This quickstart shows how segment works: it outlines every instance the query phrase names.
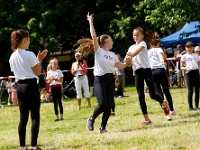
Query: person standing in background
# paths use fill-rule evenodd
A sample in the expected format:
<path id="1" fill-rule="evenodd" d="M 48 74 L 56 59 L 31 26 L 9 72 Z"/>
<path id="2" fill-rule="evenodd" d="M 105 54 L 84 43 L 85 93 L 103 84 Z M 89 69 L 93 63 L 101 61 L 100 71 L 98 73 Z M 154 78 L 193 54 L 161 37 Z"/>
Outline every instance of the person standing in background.
<path id="1" fill-rule="evenodd" d="M 187 86 L 185 78 L 186 77 L 185 75 L 185 71 L 182 71 L 180 68 L 180 60 L 182 56 L 183 55 L 187 52 L 184 50 L 183 49 L 182 45 L 178 44 L 177 47 L 177 51 L 174 52 L 174 56 L 176 63 L 176 70 L 178 78 L 177 77 L 178 83 L 178 87 L 182 87 L 183 82 L 187 88 L 186 84 Z"/>
<path id="2" fill-rule="evenodd" d="M 88 68 L 86 60 L 82 60 L 82 54 L 80 52 L 76 52 L 75 55 L 76 61 L 72 63 L 71 70 L 72 75 L 74 75 L 74 77 L 76 92 L 77 96 L 76 96 L 78 103 L 78 107 L 79 111 L 81 107 L 82 91 L 82 87 L 83 88 L 85 95 L 86 99 L 87 97 L 88 107 L 91 108 L 91 104 L 90 97 L 88 81 L 87 73 L 88 69 L 86 68 Z"/>
<path id="3" fill-rule="evenodd" d="M 46 77 L 44 68 L 41 64 L 41 74 L 37 77 L 39 77 L 38 84 L 39 90 L 40 90 L 46 86 L 45 83 L 46 85 L 45 80 Z"/>
<path id="4" fill-rule="evenodd" d="M 14 82 L 12 78 L 8 78 L 8 81 L 6 83 L 6 87 L 8 94 L 8 100 L 7 105 L 9 105 L 10 107 L 11 103 L 11 98 L 12 92 L 11 87 Z"/>
<path id="5" fill-rule="evenodd" d="M 58 61 L 55 57 L 54 59 L 51 59 L 49 63 L 50 64 L 49 67 L 49 72 L 48 70 L 46 79 L 48 84 L 50 85 L 51 89 L 52 98 L 54 106 L 54 112 L 56 116 L 55 122 L 58 121 L 59 121 L 58 108 L 59 105 L 60 116 L 60 120 L 63 120 L 63 107 L 61 99 L 62 101 L 62 88 L 63 76 L 64 76 L 61 70 L 59 69 L 58 68 Z"/>
<path id="6" fill-rule="evenodd" d="M 31 149 L 29 150 L 40 150 L 42 149 L 37 146 L 37 141 L 39 132 L 40 120 L 40 94 L 38 88 L 37 81 L 38 77 L 40 74 L 41 68 L 40 63 L 41 65 L 42 61 L 46 56 L 48 52 L 48 50 L 44 50 L 44 51 L 38 53 L 36 58 L 34 53 L 30 51 L 26 50 L 29 48 L 30 43 L 30 39 L 29 32 L 25 30 L 21 29 L 20 30 L 16 30 L 11 33 L 11 43 L 13 51 L 13 52 L 10 57 L 9 61 L 11 70 L 14 74 L 17 84 L 17 94 L 20 113 L 20 120 L 18 128 L 19 139 L 20 145 L 20 150 L 27 150 L 26 143 L 26 128 L 29 117 L 29 110 L 31 113 Z"/>
<path id="7" fill-rule="evenodd" d="M 11 97 L 13 104 L 13 106 L 17 106 L 18 104 L 17 91 L 17 86 L 14 82 L 14 84 L 12 84 L 11 89 L 12 92 Z"/>
<path id="8" fill-rule="evenodd" d="M 115 70 L 117 77 L 118 80 L 120 85 L 122 86 L 122 90 L 125 91 L 125 73 L 124 69 L 122 70 L 121 70 L 116 67 L 115 66 Z M 121 63 L 124 63 L 123 59 L 121 58 L 120 54 L 116 54 L 116 55 Z"/>
<path id="9" fill-rule="evenodd" d="M 181 59 L 181 70 L 185 70 L 186 72 L 187 85 L 188 95 L 188 99 L 189 111 L 195 110 L 199 110 L 199 74 L 200 64 L 200 60 L 199 56 L 195 53 L 193 53 L 194 49 L 194 46 L 192 42 L 188 41 L 185 45 L 185 50 L 186 48 L 187 53 L 182 56 Z M 195 107 L 193 107 L 193 87 L 195 90 Z"/>

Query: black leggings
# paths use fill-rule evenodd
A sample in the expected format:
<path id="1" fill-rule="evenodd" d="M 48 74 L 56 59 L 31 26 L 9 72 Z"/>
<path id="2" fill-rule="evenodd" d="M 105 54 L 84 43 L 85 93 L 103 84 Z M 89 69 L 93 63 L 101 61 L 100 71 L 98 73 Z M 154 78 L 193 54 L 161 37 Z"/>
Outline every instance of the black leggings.
<path id="1" fill-rule="evenodd" d="M 193 86 L 195 89 L 195 107 L 198 108 L 199 104 L 199 70 L 192 70 L 186 74 L 187 83 L 188 89 L 188 100 L 189 108 L 192 109 L 193 107 L 192 101 L 193 93 Z"/>
<path id="2" fill-rule="evenodd" d="M 29 110 L 31 113 L 31 118 L 32 122 L 31 129 L 31 146 L 36 146 L 37 144 L 37 140 L 39 132 L 40 118 L 40 97 L 39 90 L 37 84 L 37 80 L 35 79 L 25 79 L 27 80 L 22 80 L 18 81 L 17 90 L 18 101 L 20 113 L 20 120 L 18 128 L 18 132 L 19 136 L 20 146 L 26 146 L 26 140 L 25 142 L 26 136 L 26 128 L 29 116 Z"/>
<path id="3" fill-rule="evenodd" d="M 115 112 L 115 101 L 113 101 L 113 103 L 111 107 L 112 112 Z"/>
<path id="4" fill-rule="evenodd" d="M 94 120 L 102 113 L 103 113 L 101 127 L 104 128 L 105 128 L 111 112 L 111 106 L 113 105 L 114 101 L 115 84 L 115 80 L 113 74 L 111 73 L 100 76 L 95 76 L 94 83 L 95 96 L 96 96 L 98 102 L 98 106 L 96 107 L 92 116 L 93 120 Z"/>
<path id="5" fill-rule="evenodd" d="M 58 104 L 59 106 L 60 114 L 63 114 L 63 108 L 62 103 L 61 99 L 62 101 L 61 87 L 62 86 L 58 86 L 54 87 L 51 87 L 52 98 L 53 100 L 54 105 L 54 109 L 55 115 L 58 115 Z"/>
<path id="6" fill-rule="evenodd" d="M 135 71 L 135 82 L 138 95 L 141 109 L 143 114 L 144 115 L 148 114 L 147 109 L 146 102 L 145 102 L 144 85 L 144 81 L 145 81 L 147 85 L 149 90 L 149 94 L 151 98 L 157 101 L 161 104 L 163 103 L 163 99 L 157 94 L 156 94 L 155 90 L 154 83 L 151 70 L 152 69 L 148 68 L 145 69 L 142 68 Z"/>
<path id="7" fill-rule="evenodd" d="M 158 95 L 163 99 L 164 99 L 164 97 L 163 93 L 164 93 L 169 104 L 169 107 L 172 112 L 174 110 L 172 98 L 169 90 L 169 86 L 168 82 L 167 71 L 163 68 L 159 68 L 157 69 L 153 69 L 152 72 L 153 77 L 154 81 L 155 90 Z M 161 88 L 162 85 L 162 90 Z"/>

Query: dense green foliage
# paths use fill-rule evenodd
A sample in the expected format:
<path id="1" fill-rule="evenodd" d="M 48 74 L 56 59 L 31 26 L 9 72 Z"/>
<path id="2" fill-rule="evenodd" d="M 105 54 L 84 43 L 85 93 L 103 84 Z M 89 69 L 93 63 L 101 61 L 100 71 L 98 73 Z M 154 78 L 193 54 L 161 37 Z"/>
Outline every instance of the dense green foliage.
<path id="1" fill-rule="evenodd" d="M 199 10 L 200 0 L 192 0 L 188 1 L 184 0 L 179 1 L 163 0 L 122 0 L 124 1 L 118 0 L 8 0 L 10 1 L 0 0 L 1 5 L 0 6 L 1 13 L 0 14 L 0 64 L 7 63 L 11 53 L 10 42 L 10 33 L 14 30 L 23 28 L 29 30 L 31 38 L 30 50 L 36 52 L 45 48 L 46 48 L 51 52 L 61 51 L 63 52 L 73 50 L 73 46 L 77 40 L 83 37 L 90 37 L 88 21 L 86 21 L 86 15 L 88 11 L 95 14 L 95 18 L 94 23 L 96 30 L 98 36 L 104 33 L 110 34 L 114 39 L 115 44 L 113 50 L 114 51 L 124 56 L 129 46 L 133 43 L 132 36 L 132 31 L 136 26 L 141 26 L 146 30 L 153 29 L 158 31 L 162 36 L 169 34 L 169 31 L 175 32 L 176 28 L 185 22 L 192 20 L 199 20 Z M 10 69 L 7 67 L 2 71 L 6 72 Z M 0 72 L 1 70 L 1 64 L 0 66 Z"/>

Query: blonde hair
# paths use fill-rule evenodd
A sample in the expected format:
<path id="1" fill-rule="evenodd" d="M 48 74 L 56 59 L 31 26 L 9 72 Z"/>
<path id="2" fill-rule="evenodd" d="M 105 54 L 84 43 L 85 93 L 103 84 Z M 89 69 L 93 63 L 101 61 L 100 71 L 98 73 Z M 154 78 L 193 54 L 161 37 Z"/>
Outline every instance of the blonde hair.
<path id="1" fill-rule="evenodd" d="M 47 67 L 47 71 L 52 70 L 52 62 L 56 61 L 58 64 L 58 59 L 54 58 L 50 60 L 48 66 Z"/>
<path id="2" fill-rule="evenodd" d="M 78 52 L 79 52 L 84 56 L 86 56 L 94 51 L 93 40 L 88 38 L 83 38 L 79 40 L 78 40 L 76 44 L 74 46 L 80 45 L 78 46 L 79 47 L 75 49 L 75 53 Z"/>
<path id="3" fill-rule="evenodd" d="M 43 87 L 40 92 L 40 94 L 44 94 L 42 93 L 47 90 L 45 88 L 44 89 Z"/>

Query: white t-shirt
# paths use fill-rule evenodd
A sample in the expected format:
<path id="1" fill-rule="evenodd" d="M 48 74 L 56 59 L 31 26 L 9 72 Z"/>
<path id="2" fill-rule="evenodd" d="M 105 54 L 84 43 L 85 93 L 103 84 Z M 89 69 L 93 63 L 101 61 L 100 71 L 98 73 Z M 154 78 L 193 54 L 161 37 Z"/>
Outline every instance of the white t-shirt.
<path id="1" fill-rule="evenodd" d="M 148 50 L 148 54 L 149 62 L 152 70 L 153 69 L 162 68 L 166 69 L 165 65 L 162 65 L 162 61 L 161 63 L 159 56 L 160 53 L 164 53 L 162 49 L 160 48 L 150 48 L 152 49 Z"/>
<path id="2" fill-rule="evenodd" d="M 144 47 L 143 50 L 140 51 L 138 55 L 134 56 L 132 59 L 132 65 L 133 71 L 137 71 L 135 70 L 142 68 L 146 69 L 147 68 L 151 68 L 150 65 L 148 57 L 147 45 L 146 44 L 144 41 L 141 41 L 138 45 L 134 44 L 135 45 L 130 46 L 128 52 L 129 52 L 133 53 L 135 49 L 137 46 L 141 46 Z"/>
<path id="3" fill-rule="evenodd" d="M 23 50 L 16 50 L 12 53 L 10 58 L 9 61 L 11 70 L 14 74 L 16 81 L 21 80 L 30 79 L 34 78 L 38 79 L 38 78 L 33 71 L 32 68 L 33 67 L 37 64 L 39 63 L 39 61 L 33 52 L 22 49 Z"/>
<path id="4" fill-rule="evenodd" d="M 49 70 L 47 73 L 47 77 L 46 78 L 47 80 L 51 77 L 57 78 L 58 79 L 64 76 L 61 70 L 58 69 L 54 71 L 53 70 Z M 50 81 L 52 82 L 48 84 L 51 86 L 51 85 L 62 84 L 62 82 L 59 82 L 54 80 L 52 81 Z"/>
<path id="5" fill-rule="evenodd" d="M 101 76 L 107 73 L 114 73 L 114 69 L 115 63 L 119 61 L 117 57 L 113 52 L 104 50 L 104 49 L 99 47 L 97 51 L 95 51 L 95 58 L 94 71 L 94 75 L 97 76 Z"/>
<path id="6" fill-rule="evenodd" d="M 186 68 L 190 68 L 190 70 L 194 70 L 198 69 L 198 62 L 200 61 L 200 57 L 198 55 L 194 53 L 190 54 L 187 53 L 185 54 L 181 57 L 181 62 L 185 62 L 185 66 Z"/>

